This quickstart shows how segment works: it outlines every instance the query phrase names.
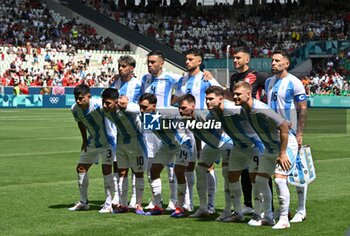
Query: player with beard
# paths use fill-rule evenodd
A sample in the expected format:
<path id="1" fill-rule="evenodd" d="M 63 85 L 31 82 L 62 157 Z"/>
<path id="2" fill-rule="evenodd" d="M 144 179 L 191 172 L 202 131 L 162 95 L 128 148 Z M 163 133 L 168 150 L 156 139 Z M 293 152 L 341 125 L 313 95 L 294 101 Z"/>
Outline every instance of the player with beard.
<path id="1" fill-rule="evenodd" d="M 206 89 L 213 85 L 220 86 L 220 84 L 213 78 L 206 76 L 205 72 L 201 71 L 200 67 L 203 61 L 203 55 L 200 50 L 195 48 L 191 48 L 185 53 L 186 59 L 186 68 L 188 72 L 179 80 L 177 89 L 175 94 L 172 100 L 172 104 L 176 103 L 180 97 L 186 94 L 191 94 L 195 97 L 196 103 L 195 109 L 206 109 L 205 97 L 206 97 L 205 93 Z M 216 174 L 212 166 L 208 170 L 208 209 L 209 213 L 215 213 L 215 197 L 217 181 Z M 192 175 L 195 163 L 190 163 L 194 166 L 189 166 L 189 171 L 187 175 L 189 185 L 194 184 L 194 174 Z M 189 189 L 190 197 L 192 194 L 191 189 Z M 199 143 L 197 146 L 199 147 L 204 145 Z M 201 142 L 197 140 L 197 142 Z"/>
<path id="2" fill-rule="evenodd" d="M 250 60 L 251 55 L 249 49 L 244 47 L 239 47 L 234 49 L 233 56 L 233 65 L 236 72 L 230 78 L 230 88 L 229 99 L 232 100 L 232 89 L 235 84 L 240 81 L 244 81 L 249 83 L 252 87 L 252 95 L 254 99 L 263 100 L 263 90 L 265 85 L 266 75 L 263 74 L 251 69 L 249 66 Z M 242 192 L 243 190 L 244 199 L 243 214 L 251 214 L 254 212 L 252 204 L 252 185 L 249 176 L 249 170 L 246 169 L 242 172 L 241 176 Z M 272 190 L 272 181 L 270 178 L 269 185 Z"/>

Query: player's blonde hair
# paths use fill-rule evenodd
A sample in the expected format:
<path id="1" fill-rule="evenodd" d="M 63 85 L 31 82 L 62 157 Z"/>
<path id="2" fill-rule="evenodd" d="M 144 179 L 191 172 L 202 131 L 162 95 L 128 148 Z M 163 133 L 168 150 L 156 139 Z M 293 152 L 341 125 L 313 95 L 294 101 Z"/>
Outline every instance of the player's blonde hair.
<path id="1" fill-rule="evenodd" d="M 232 92 L 239 88 L 243 87 L 245 89 L 250 92 L 252 92 L 252 87 L 248 82 L 244 81 L 241 81 L 237 82 L 235 85 L 234 83 L 233 90 Z"/>

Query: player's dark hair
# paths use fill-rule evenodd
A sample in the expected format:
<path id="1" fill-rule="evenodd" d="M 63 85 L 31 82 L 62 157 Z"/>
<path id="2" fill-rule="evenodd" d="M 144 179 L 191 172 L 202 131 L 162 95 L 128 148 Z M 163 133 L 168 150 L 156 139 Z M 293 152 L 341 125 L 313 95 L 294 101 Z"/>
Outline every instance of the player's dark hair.
<path id="1" fill-rule="evenodd" d="M 84 84 L 77 85 L 74 89 L 74 94 L 76 97 L 80 95 L 85 95 L 90 93 L 90 89 L 89 86 L 83 83 Z"/>
<path id="2" fill-rule="evenodd" d="M 204 58 L 202 51 L 196 48 L 190 48 L 190 49 L 186 51 L 185 55 L 187 55 L 192 54 L 192 55 L 201 57 L 202 63 Z"/>
<path id="3" fill-rule="evenodd" d="M 102 95 L 101 95 L 103 99 L 113 99 L 115 100 L 119 98 L 119 93 L 117 89 L 110 88 L 106 88 L 102 93 Z"/>
<path id="4" fill-rule="evenodd" d="M 240 47 L 234 48 L 233 53 L 234 54 L 241 52 L 246 54 L 250 56 L 251 56 L 251 53 L 249 48 L 245 47 L 241 46 L 243 47 Z"/>
<path id="5" fill-rule="evenodd" d="M 124 56 L 120 56 L 120 58 L 118 60 L 118 64 L 121 64 L 119 63 L 124 62 L 129 65 L 133 67 L 136 67 L 136 62 L 134 58 L 128 55 Z"/>
<path id="6" fill-rule="evenodd" d="M 164 62 L 165 60 L 165 56 L 163 52 L 159 50 L 154 50 L 156 51 L 151 51 L 147 56 L 147 57 L 152 56 L 156 56 L 160 57 Z"/>
<path id="7" fill-rule="evenodd" d="M 195 97 L 191 94 L 186 94 L 180 97 L 179 98 L 178 103 L 179 105 L 183 103 L 185 101 L 189 102 L 190 103 L 196 103 Z"/>
<path id="8" fill-rule="evenodd" d="M 156 95 L 149 93 L 145 93 L 141 95 L 139 99 L 139 103 L 140 103 L 145 100 L 146 100 L 150 103 L 148 104 L 157 104 L 157 99 Z"/>
<path id="9" fill-rule="evenodd" d="M 224 97 L 224 89 L 222 87 L 218 86 L 212 86 L 205 90 L 206 95 L 213 93 L 217 96 L 221 96 Z"/>
<path id="10" fill-rule="evenodd" d="M 272 55 L 279 54 L 283 56 L 285 58 L 289 60 L 287 61 L 290 61 L 290 57 L 288 53 L 284 50 L 281 50 L 277 49 L 273 51 Z"/>

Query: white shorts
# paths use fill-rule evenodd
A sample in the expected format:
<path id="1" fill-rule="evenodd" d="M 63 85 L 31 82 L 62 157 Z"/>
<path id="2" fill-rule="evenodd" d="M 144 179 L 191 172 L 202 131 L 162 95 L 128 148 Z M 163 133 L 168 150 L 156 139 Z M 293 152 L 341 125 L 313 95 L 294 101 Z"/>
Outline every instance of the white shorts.
<path id="1" fill-rule="evenodd" d="M 87 147 L 86 152 L 84 151 L 83 150 L 80 154 L 80 158 L 79 163 L 84 164 L 89 164 L 98 163 L 101 156 L 102 162 L 102 164 L 111 165 L 112 165 L 116 155 L 115 150 L 110 144 L 109 146 L 105 147 L 95 148 Z"/>
<path id="2" fill-rule="evenodd" d="M 147 147 L 148 157 L 149 158 L 154 158 L 155 155 L 159 148 L 160 148 L 161 142 L 157 136 L 152 132 L 144 132 L 144 140 Z"/>
<path id="3" fill-rule="evenodd" d="M 291 172 L 295 167 L 296 159 L 298 151 L 298 145 L 296 139 L 294 135 L 289 135 L 288 139 L 287 150 L 287 155 L 291 164 L 291 168 L 289 170 L 285 171 L 281 168 L 279 164 L 276 163 L 277 158 L 279 154 L 279 150 L 274 150 L 270 151 L 266 149 L 260 158 L 259 168 L 258 172 L 261 173 L 267 173 L 268 175 L 277 174 L 285 175 L 289 175 Z"/>
<path id="4" fill-rule="evenodd" d="M 123 169 L 132 168 L 134 172 L 138 173 L 139 172 L 144 172 L 145 168 L 147 164 L 144 155 L 143 151 L 138 143 L 132 142 L 128 144 L 117 144 L 116 157 L 118 165 L 118 168 Z"/>
<path id="5" fill-rule="evenodd" d="M 190 133 L 190 137 L 192 148 L 190 151 L 191 151 L 190 156 L 190 158 L 188 158 L 187 162 L 196 162 L 198 153 L 197 150 L 196 140 L 194 135 L 193 132 L 188 132 Z"/>
<path id="6" fill-rule="evenodd" d="M 219 162 L 221 158 L 223 163 L 227 163 L 229 160 L 230 153 L 233 147 L 234 146 L 230 143 L 226 143 L 219 148 L 213 148 L 206 144 L 204 146 L 200 154 L 199 161 L 200 162 L 204 163 L 209 166 L 215 162 Z"/>
<path id="7" fill-rule="evenodd" d="M 258 170 L 259 162 L 259 158 L 258 149 L 254 146 L 245 148 L 239 147 L 241 146 L 235 145 L 231 151 L 229 161 L 229 171 L 241 171 L 247 168 L 249 168 L 249 173 L 256 173 Z"/>
<path id="8" fill-rule="evenodd" d="M 175 163 L 175 165 L 179 165 L 188 166 L 188 163 L 191 162 L 195 161 L 193 157 L 190 152 L 191 152 L 186 144 L 173 148 L 169 148 L 169 146 L 167 145 L 161 145 L 161 146 L 157 152 L 152 163 L 161 164 L 165 166 L 169 164 Z"/>

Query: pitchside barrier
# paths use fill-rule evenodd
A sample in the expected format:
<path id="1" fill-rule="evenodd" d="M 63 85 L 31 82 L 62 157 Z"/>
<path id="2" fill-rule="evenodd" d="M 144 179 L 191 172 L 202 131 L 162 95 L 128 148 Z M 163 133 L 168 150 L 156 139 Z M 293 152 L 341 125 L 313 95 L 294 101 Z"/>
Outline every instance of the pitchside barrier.
<path id="1" fill-rule="evenodd" d="M 64 87 L 64 91 L 61 94 L 63 95 L 56 94 L 52 94 L 52 91 L 49 90 L 50 94 L 40 94 L 43 90 L 43 88 L 37 87 L 28 87 L 29 93 L 28 95 L 13 95 L 13 87 L 3 87 L 0 91 L 0 108 L 64 108 L 71 107 L 71 105 L 75 103 L 75 101 L 73 93 L 74 87 Z M 308 106 L 314 108 L 350 108 L 350 96 L 318 96 L 308 97 Z M 91 95 L 95 98 L 99 98 L 104 88 L 91 88 Z"/>

